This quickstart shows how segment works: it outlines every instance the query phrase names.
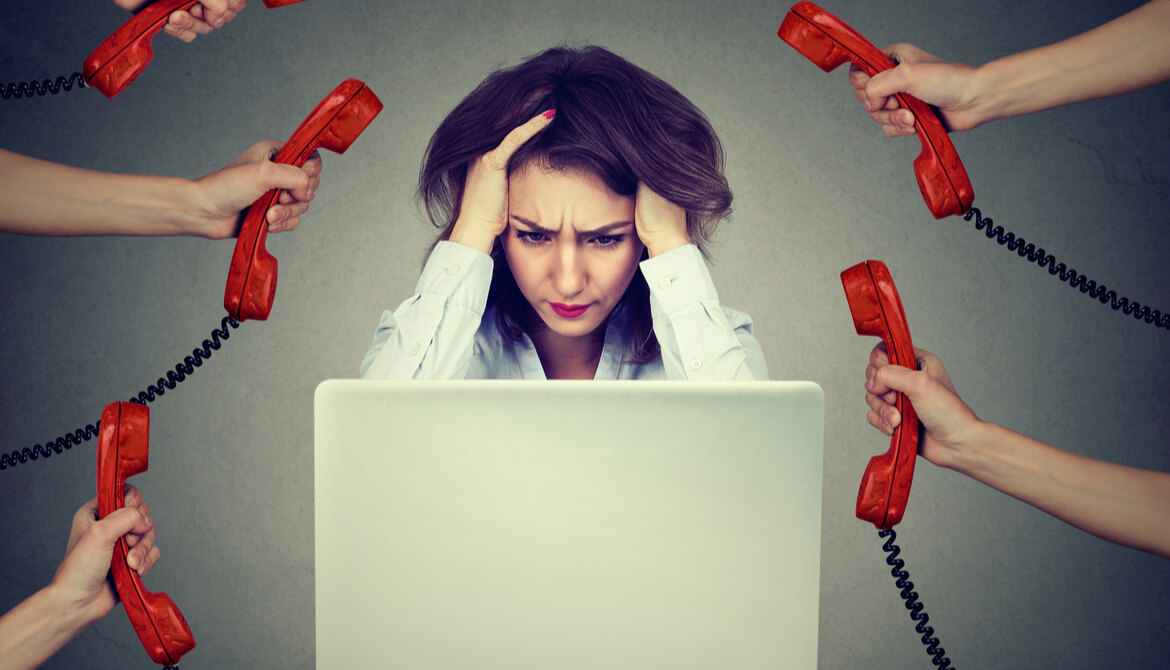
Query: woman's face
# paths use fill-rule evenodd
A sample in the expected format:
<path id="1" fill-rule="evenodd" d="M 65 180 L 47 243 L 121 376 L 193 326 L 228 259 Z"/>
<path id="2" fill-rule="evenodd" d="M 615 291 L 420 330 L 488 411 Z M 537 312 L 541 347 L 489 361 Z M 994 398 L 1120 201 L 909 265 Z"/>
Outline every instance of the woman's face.
<path id="1" fill-rule="evenodd" d="M 554 171 L 531 165 L 514 171 L 509 178 L 508 207 L 509 223 L 501 237 L 503 248 L 517 286 L 548 328 L 558 334 L 573 337 L 586 336 L 597 330 L 620 300 L 637 269 L 643 246 L 636 233 L 634 221 L 635 201 L 632 196 L 621 196 L 610 190 L 593 175 L 573 169 Z"/>

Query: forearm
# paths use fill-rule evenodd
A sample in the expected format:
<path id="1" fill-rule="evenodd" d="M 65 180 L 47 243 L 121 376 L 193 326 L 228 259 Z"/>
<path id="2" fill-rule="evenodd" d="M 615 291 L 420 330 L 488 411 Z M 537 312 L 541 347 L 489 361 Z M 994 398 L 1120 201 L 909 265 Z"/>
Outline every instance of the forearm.
<path id="1" fill-rule="evenodd" d="M 660 344 L 663 363 L 668 379 L 705 380 L 717 381 L 767 379 L 768 375 L 762 352 L 752 333 L 753 326 L 750 318 L 745 314 L 722 308 L 710 274 L 697 248 L 692 245 L 686 245 L 644 262 L 640 266 L 651 292 L 650 302 L 655 334 Z"/>
<path id="2" fill-rule="evenodd" d="M 1065 452 L 1026 436 L 996 425 L 984 423 L 980 427 L 972 444 L 958 454 L 947 466 L 1029 504 L 1089 533 L 1116 543 L 1170 558 L 1170 474 L 1143 470 L 1100 461 Z"/>
<path id="3" fill-rule="evenodd" d="M 96 614 L 67 601 L 65 597 L 50 585 L 37 592 L 0 618 L 0 670 L 24 670 L 38 667 L 81 631 L 99 618 Z"/>
<path id="4" fill-rule="evenodd" d="M 1034 112 L 1063 105 L 1136 91 L 1170 79 L 1170 0 L 1154 0 L 1129 13 L 1090 31 L 1055 44 L 1012 55 L 989 63 L 977 69 L 972 83 L 974 104 L 970 112 L 974 126 L 995 120 Z"/>
<path id="5" fill-rule="evenodd" d="M 202 209 L 197 206 L 194 183 L 184 179 L 154 176 L 111 174 L 60 165 L 0 150 L 0 230 L 18 234 L 56 236 L 115 235 L 178 235 L 197 234 Z"/>

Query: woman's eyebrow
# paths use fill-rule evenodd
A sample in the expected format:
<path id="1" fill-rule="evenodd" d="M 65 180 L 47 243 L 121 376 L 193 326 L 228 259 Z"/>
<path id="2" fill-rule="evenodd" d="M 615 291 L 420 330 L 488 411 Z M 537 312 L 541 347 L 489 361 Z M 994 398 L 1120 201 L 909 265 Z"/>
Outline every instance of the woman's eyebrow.
<path id="1" fill-rule="evenodd" d="M 530 229 L 534 232 L 538 232 L 544 234 L 554 234 L 559 231 L 546 228 L 539 225 L 534 222 L 520 216 L 512 214 L 510 218 Z"/>
<path id="2" fill-rule="evenodd" d="M 601 226 L 595 229 L 579 231 L 578 235 L 585 236 L 603 236 L 610 235 L 620 230 L 634 225 L 632 221 L 622 221 Z"/>
<path id="3" fill-rule="evenodd" d="M 633 225 L 633 221 L 621 221 L 604 225 L 594 229 L 578 231 L 578 236 L 603 236 Z M 530 229 L 534 232 L 545 234 L 555 234 L 559 232 L 558 230 L 549 229 L 525 218 L 515 215 L 510 215 L 510 218 Z"/>

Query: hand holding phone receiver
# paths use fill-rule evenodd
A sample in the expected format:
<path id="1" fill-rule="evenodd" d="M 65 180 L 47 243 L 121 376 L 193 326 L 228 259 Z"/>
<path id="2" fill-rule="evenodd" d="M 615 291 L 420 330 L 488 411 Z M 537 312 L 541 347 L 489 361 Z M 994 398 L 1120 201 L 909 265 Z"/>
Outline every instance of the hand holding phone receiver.
<path id="1" fill-rule="evenodd" d="M 264 248 L 268 230 L 266 216 L 269 208 L 277 202 L 280 191 L 275 189 L 266 193 L 251 206 L 244 217 L 231 262 L 225 291 L 224 306 L 230 317 L 238 321 L 249 319 L 265 320 L 269 316 L 274 299 L 277 276 L 277 260 Z M 279 151 L 273 162 L 302 166 L 316 148 L 324 148 L 342 154 L 383 108 L 383 104 L 363 82 L 348 78 L 314 108 Z"/>
<path id="2" fill-rule="evenodd" d="M 913 479 L 919 435 L 919 421 L 912 405 L 904 394 L 898 392 L 895 406 L 902 418 L 892 437 L 888 451 L 871 458 L 862 479 L 856 505 L 856 517 L 872 523 L 879 529 L 888 529 L 900 522 L 904 514 Z M 851 267 L 841 273 L 841 278 L 857 334 L 879 336 L 884 343 L 891 363 L 917 370 L 915 352 L 901 301 L 887 266 L 881 261 L 870 260 Z"/>
<path id="3" fill-rule="evenodd" d="M 83 76 L 86 84 L 98 88 L 107 98 L 112 98 L 129 86 L 145 69 L 153 58 L 152 38 L 164 28 L 171 13 L 180 10 L 187 10 L 197 4 L 198 0 L 159 0 L 138 13 L 97 47 L 83 63 Z M 264 0 L 264 4 L 270 8 L 296 3 L 305 0 Z"/>
<path id="4" fill-rule="evenodd" d="M 166 593 L 153 593 L 145 589 L 141 577 L 127 565 L 128 546 L 124 537 L 118 539 L 111 562 L 111 571 L 115 587 L 126 612 L 144 648 L 153 660 L 160 665 L 176 665 L 181 657 L 196 645 L 191 631 L 180 610 Z M 97 455 L 98 514 L 100 519 L 124 506 L 124 491 L 127 478 L 148 470 L 149 409 L 144 405 L 126 402 L 114 402 L 105 407 L 102 414 Z"/>
<path id="5" fill-rule="evenodd" d="M 926 104 L 910 95 L 899 93 L 897 97 L 902 107 L 909 110 L 916 119 L 915 128 L 923 149 L 914 162 L 915 175 L 928 208 L 936 219 L 965 213 L 973 203 L 973 188 L 962 163 L 938 117 Z M 890 58 L 850 26 L 812 2 L 802 1 L 792 6 L 778 32 L 779 37 L 828 73 L 846 61 L 852 62 L 871 76 L 896 66 Z"/>

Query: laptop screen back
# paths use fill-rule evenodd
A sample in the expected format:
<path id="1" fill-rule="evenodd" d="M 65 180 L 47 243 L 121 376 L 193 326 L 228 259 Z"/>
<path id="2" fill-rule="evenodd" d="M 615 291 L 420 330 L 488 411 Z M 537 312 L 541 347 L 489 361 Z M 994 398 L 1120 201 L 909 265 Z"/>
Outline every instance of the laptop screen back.
<path id="1" fill-rule="evenodd" d="M 626 668 L 643 670 L 816 668 L 824 401 L 820 387 L 808 382 L 727 383 L 466 381 L 422 382 L 331 380 L 318 387 L 315 399 L 315 503 L 317 668 L 372 666 L 416 670 Z"/>

